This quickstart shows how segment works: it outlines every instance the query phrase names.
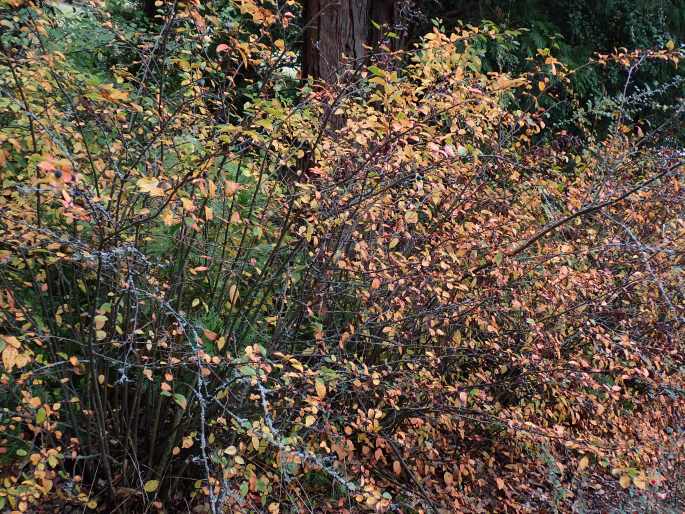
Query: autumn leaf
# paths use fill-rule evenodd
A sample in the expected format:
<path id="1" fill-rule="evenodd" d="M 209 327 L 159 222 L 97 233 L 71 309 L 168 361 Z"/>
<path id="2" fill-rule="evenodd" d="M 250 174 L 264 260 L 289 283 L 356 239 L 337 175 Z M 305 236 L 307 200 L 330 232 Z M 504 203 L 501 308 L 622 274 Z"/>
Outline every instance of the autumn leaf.
<path id="1" fill-rule="evenodd" d="M 157 480 L 149 480 L 151 481 L 147 481 L 144 485 L 144 491 L 148 493 L 150 493 L 154 492 L 158 489 L 159 485 L 159 481 Z"/>
<path id="2" fill-rule="evenodd" d="M 57 169 L 54 164 L 53 161 L 49 160 L 43 160 L 38 164 L 38 168 L 43 171 L 47 173 L 53 173 Z"/>
<path id="3" fill-rule="evenodd" d="M 94 317 L 95 327 L 98 330 L 102 329 L 106 323 L 108 318 L 107 317 L 107 316 L 102 315 L 98 315 Z"/>
<path id="4" fill-rule="evenodd" d="M 139 191 L 143 193 L 147 193 L 153 196 L 158 196 L 164 193 L 159 187 L 159 180 L 154 177 L 144 177 L 139 179 L 136 183 Z"/>
<path id="5" fill-rule="evenodd" d="M 234 196 L 242 187 L 239 183 L 227 180 L 224 182 L 225 186 L 225 190 L 226 194 L 230 197 Z"/>
<path id="6" fill-rule="evenodd" d="M 647 488 L 647 483 L 648 485 L 647 479 L 644 473 L 639 473 L 639 474 L 633 477 L 632 480 L 633 484 L 639 489 L 644 490 Z"/>
<path id="7" fill-rule="evenodd" d="M 416 211 L 407 211 L 405 214 L 404 218 L 406 222 L 410 224 L 414 224 L 418 223 L 418 215 Z"/>
<path id="8" fill-rule="evenodd" d="M 324 399 L 326 396 L 327 391 L 326 386 L 323 381 L 319 380 L 315 380 L 315 387 L 317 395 L 320 399 Z"/>
<path id="9" fill-rule="evenodd" d="M 17 357 L 19 353 L 15 347 L 7 345 L 2 353 L 2 360 L 4 368 L 10 373 L 14 367 L 16 363 Z"/>

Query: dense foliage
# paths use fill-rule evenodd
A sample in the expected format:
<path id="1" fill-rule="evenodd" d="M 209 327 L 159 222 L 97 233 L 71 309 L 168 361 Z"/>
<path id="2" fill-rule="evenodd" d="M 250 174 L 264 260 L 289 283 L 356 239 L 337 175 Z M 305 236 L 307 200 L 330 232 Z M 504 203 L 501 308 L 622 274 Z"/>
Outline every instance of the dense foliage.
<path id="1" fill-rule="evenodd" d="M 590 2 L 582 0 L 430 0 L 413 4 L 414 8 L 408 10 L 402 25 L 412 34 L 420 35 L 431 29 L 432 24 L 439 23 L 449 30 L 465 22 L 478 25 L 483 20 L 492 25 L 519 29 L 520 36 L 507 44 L 490 43 L 483 61 L 484 69 L 491 71 L 520 70 L 520 66 L 540 48 L 550 48 L 561 62 L 574 69 L 568 93 L 578 101 L 572 105 L 561 103 L 550 115 L 554 123 L 563 124 L 565 120 L 589 112 L 607 111 L 609 116 L 593 118 L 593 132 L 603 131 L 610 125 L 612 108 L 607 105 L 607 99 L 622 94 L 626 85 L 624 74 L 619 67 L 610 66 L 606 69 L 584 66 L 596 53 L 613 53 L 616 49 L 649 48 L 661 48 L 670 40 L 677 46 L 685 43 L 685 2 L 681 0 L 612 0 L 601 2 Z M 685 95 L 685 77 L 681 67 L 675 69 L 657 62 L 648 62 L 639 67 L 628 86 L 628 93 L 647 92 L 651 95 L 650 105 L 644 109 L 635 109 L 631 116 L 631 123 L 644 123 L 643 117 L 649 113 L 654 114 L 657 102 L 669 104 Z M 566 129 L 573 131 L 574 126 L 570 125 Z"/>
<path id="2" fill-rule="evenodd" d="M 73 505 L 100 512 L 599 512 L 614 508 L 677 513 L 685 502 L 684 218 L 685 154 L 680 145 L 684 105 L 669 82 L 684 54 L 672 38 L 647 48 L 596 53 L 581 68 L 619 76 L 625 87 L 598 106 L 579 105 L 572 85 L 577 72 L 544 47 L 512 68 L 492 70 L 485 63 L 493 48 L 512 48 L 523 34 L 489 25 L 430 31 L 407 50 L 376 52 L 366 65 L 343 68 L 336 82 L 300 81 L 294 72 L 298 3 L 254 1 L 159 3 L 158 17 L 149 21 L 128 4 L 39 5 L 21 0 L 1 0 L 0 122 L 0 392 L 0 511 L 37 512 Z M 667 103 L 661 89 L 632 88 L 644 65 L 670 69 Z"/>

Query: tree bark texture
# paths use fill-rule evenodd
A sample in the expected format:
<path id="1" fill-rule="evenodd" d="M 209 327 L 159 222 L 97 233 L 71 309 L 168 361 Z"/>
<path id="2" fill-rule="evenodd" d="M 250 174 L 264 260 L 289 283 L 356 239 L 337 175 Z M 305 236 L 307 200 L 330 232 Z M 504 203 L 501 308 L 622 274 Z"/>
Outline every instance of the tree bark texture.
<path id="1" fill-rule="evenodd" d="M 382 32 L 373 26 L 371 19 L 381 26 L 392 27 L 397 19 L 397 0 L 306 0 L 304 16 L 305 21 L 303 63 L 302 75 L 330 81 L 334 79 L 342 61 L 343 54 L 350 63 L 362 62 L 366 57 L 365 45 L 373 46 L 381 40 Z"/>

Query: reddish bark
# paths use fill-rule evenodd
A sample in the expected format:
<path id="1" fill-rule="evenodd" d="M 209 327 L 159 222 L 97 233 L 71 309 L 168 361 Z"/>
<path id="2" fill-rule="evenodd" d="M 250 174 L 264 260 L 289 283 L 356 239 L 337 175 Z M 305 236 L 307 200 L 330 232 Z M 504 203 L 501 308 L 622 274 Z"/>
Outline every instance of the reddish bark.
<path id="1" fill-rule="evenodd" d="M 393 27 L 397 20 L 398 13 L 397 0 L 307 0 L 305 4 L 305 36 L 303 58 L 303 76 L 311 76 L 331 81 L 340 67 L 343 55 L 351 64 L 365 60 L 367 53 L 365 46 L 375 46 L 380 40 L 384 31 L 375 28 L 371 20 L 382 27 Z"/>

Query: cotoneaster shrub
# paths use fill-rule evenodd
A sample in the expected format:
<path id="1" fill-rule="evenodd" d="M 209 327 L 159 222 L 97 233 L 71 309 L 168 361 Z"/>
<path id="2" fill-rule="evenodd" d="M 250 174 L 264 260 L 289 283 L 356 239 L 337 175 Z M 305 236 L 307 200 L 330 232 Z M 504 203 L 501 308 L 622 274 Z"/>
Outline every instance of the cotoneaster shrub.
<path id="1" fill-rule="evenodd" d="M 669 131 L 682 122 L 682 109 L 669 113 L 667 122 L 650 131 L 629 124 L 619 108 L 606 139 L 549 130 L 542 106 L 553 102 L 570 72 L 545 51 L 519 76 L 482 73 L 473 28 L 448 35 L 434 30 L 412 51 L 380 56 L 366 67 L 347 67 L 336 84 L 304 83 L 296 97 L 279 95 L 282 65 L 294 56 L 275 35 L 288 23 L 287 12 L 245 0 L 231 5 L 245 18 L 226 35 L 219 12 L 198 3 L 166 5 L 155 44 L 131 35 L 136 65 L 111 69 L 111 83 L 87 75 L 50 43 L 59 16 L 18 0 L 2 8 L 13 29 L 3 36 L 1 162 L 0 321 L 2 366 L 2 506 L 19 513 L 72 502 L 93 510 L 244 512 L 469 512 L 604 509 L 617 492 L 629 488 L 660 508 L 675 507 L 683 455 L 683 153 L 668 144 Z M 631 70 L 645 60 L 676 62 L 681 57 L 674 47 L 598 57 Z M 263 78 L 259 89 L 237 110 L 231 88 L 246 67 Z M 106 11 L 94 4 L 91 11 L 111 33 L 123 37 Z M 6 12 L 21 9 L 16 21 Z"/>

